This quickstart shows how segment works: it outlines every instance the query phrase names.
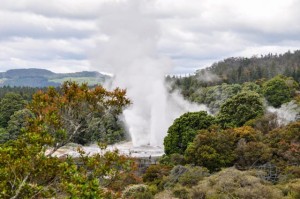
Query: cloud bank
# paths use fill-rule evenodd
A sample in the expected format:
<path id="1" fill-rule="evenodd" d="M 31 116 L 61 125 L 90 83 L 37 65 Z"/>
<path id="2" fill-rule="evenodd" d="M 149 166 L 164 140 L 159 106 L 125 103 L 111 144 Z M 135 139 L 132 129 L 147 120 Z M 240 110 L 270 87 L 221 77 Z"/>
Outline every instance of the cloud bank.
<path id="1" fill-rule="evenodd" d="M 294 0 L 267 0 L 263 1 L 255 0 L 251 1 L 243 0 L 238 1 L 230 0 L 203 1 L 195 0 L 147 0 L 143 9 L 153 19 L 157 20 L 161 28 L 160 36 L 157 49 L 159 54 L 170 58 L 175 66 L 171 73 L 190 73 L 200 68 L 227 57 L 238 56 L 249 56 L 270 53 L 282 53 L 286 51 L 298 49 L 300 44 L 300 12 L 298 12 L 300 1 Z M 67 72 L 91 69 L 93 65 L 89 61 L 96 43 L 107 38 L 109 34 L 101 34 L 98 24 L 98 18 L 102 16 L 103 6 L 108 2 L 123 2 L 128 5 L 133 0 L 54 0 L 45 2 L 37 0 L 22 0 L 16 1 L 2 0 L 0 8 L 0 72 L 12 68 L 35 67 L 45 68 L 58 72 Z M 147 6 L 148 2 L 151 2 L 151 6 Z M 120 13 L 112 13 L 116 16 Z"/>

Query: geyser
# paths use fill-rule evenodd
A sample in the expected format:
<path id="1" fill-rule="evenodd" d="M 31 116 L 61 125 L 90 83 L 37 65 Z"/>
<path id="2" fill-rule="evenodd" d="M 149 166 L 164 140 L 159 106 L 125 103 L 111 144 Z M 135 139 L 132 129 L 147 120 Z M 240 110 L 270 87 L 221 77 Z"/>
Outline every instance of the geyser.
<path id="1" fill-rule="evenodd" d="M 102 6 L 98 23 L 101 36 L 100 40 L 95 51 L 92 65 L 99 66 L 96 70 L 109 72 L 114 74 L 113 87 L 127 88 L 128 97 L 132 100 L 132 104 L 128 109 L 124 111 L 124 117 L 134 146 L 148 145 L 155 146 L 162 146 L 167 130 L 175 118 L 188 111 L 198 111 L 206 107 L 187 103 L 177 93 L 169 94 L 166 88 L 165 79 L 165 75 L 171 72 L 171 60 L 158 54 L 157 46 L 160 36 L 160 30 L 159 25 L 151 11 L 151 1 L 135 0 L 129 0 L 127 1 L 111 1 Z"/>

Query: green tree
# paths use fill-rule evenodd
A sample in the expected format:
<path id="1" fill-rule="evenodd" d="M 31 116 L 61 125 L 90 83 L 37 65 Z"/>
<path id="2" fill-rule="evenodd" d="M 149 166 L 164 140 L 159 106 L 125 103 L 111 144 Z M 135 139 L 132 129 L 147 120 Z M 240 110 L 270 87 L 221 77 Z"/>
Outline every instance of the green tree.
<path id="1" fill-rule="evenodd" d="M 186 161 L 189 163 L 205 167 L 213 172 L 219 170 L 223 167 L 227 167 L 233 165 L 235 158 L 234 150 L 235 148 L 235 140 L 234 136 L 230 132 L 213 127 L 208 130 L 200 130 L 192 143 L 191 142 L 185 152 Z"/>
<path id="2" fill-rule="evenodd" d="M 6 142 L 8 139 L 9 141 L 9 135 L 5 128 L 0 128 L 0 144 Z"/>
<path id="3" fill-rule="evenodd" d="M 189 112 L 184 114 L 175 120 L 173 124 L 169 127 L 167 136 L 165 137 L 164 142 L 165 153 L 168 155 L 175 153 L 183 154 L 189 143 L 192 142 L 197 133 L 199 129 L 205 129 L 215 123 L 215 119 L 214 117 L 209 115 L 205 111 L 201 111 L 199 112 Z"/>
<path id="4" fill-rule="evenodd" d="M 263 84 L 263 92 L 264 96 L 269 103 L 273 106 L 277 108 L 281 106 L 284 103 L 289 102 L 292 98 L 294 92 L 298 85 L 293 79 L 284 77 L 285 76 L 276 76 Z"/>
<path id="5" fill-rule="evenodd" d="M 83 143 L 83 144 L 97 141 L 104 142 L 108 144 L 112 144 L 118 142 L 119 142 L 125 139 L 125 132 L 124 123 L 118 119 L 117 115 L 114 114 L 110 112 L 108 112 L 102 116 L 101 115 L 93 117 L 89 123 L 88 122 L 88 127 L 84 135 L 80 135 L 75 138 L 79 143 Z"/>
<path id="6" fill-rule="evenodd" d="M 125 97 L 126 91 L 118 88 L 113 91 L 106 91 L 102 86 L 97 86 L 92 89 L 88 88 L 87 84 L 78 85 L 76 82 L 65 82 L 62 86 L 61 91 L 59 92 L 53 88 L 49 88 L 45 93 L 41 91 L 34 95 L 31 103 L 29 104 L 28 109 L 33 112 L 38 122 L 44 124 L 43 126 L 44 130 L 50 133 L 56 140 L 54 151 L 60 147 L 71 141 L 76 143 L 85 144 L 85 140 L 80 137 L 84 137 L 87 132 L 89 123 L 96 117 L 103 118 L 108 112 L 116 116 L 120 114 L 125 106 L 126 106 L 131 102 Z"/>
<path id="7" fill-rule="evenodd" d="M 219 121 L 224 127 L 241 126 L 246 122 L 251 119 L 253 119 L 259 116 L 263 115 L 264 112 L 262 100 L 258 94 L 250 91 L 251 92 L 243 92 L 236 95 L 226 101 L 221 107 L 221 109 L 217 117 Z"/>
<path id="8" fill-rule="evenodd" d="M 7 131 L 9 135 L 9 139 L 16 139 L 20 134 L 22 130 L 26 130 L 25 129 L 29 124 L 29 120 L 34 118 L 34 116 L 32 112 L 27 109 L 23 109 L 18 111 L 17 111 L 11 116 L 9 121 L 8 122 Z"/>
<path id="9" fill-rule="evenodd" d="M 14 93 L 8 93 L 1 99 L 0 104 L 0 127 L 2 127 L 6 128 L 10 119 L 10 118 L 14 113 L 16 111 L 23 109 L 25 106 L 25 102 L 21 96 L 21 95 Z"/>

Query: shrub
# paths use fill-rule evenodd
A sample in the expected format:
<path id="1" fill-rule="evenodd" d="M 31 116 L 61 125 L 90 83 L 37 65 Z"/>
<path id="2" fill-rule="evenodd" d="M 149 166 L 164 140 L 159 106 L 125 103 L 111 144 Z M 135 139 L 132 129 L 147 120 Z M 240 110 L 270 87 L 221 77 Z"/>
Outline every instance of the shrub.
<path id="1" fill-rule="evenodd" d="M 256 177 L 256 172 L 250 171 L 244 171 L 244 172 L 231 168 L 227 168 L 201 181 L 200 181 L 198 185 L 194 187 L 192 193 L 196 192 L 200 193 L 208 198 L 247 198 L 252 199 L 250 198 L 271 199 L 280 199 L 283 197 L 282 193 L 279 189 L 272 185 L 266 182 L 261 180 L 260 178 Z"/>
<path id="2" fill-rule="evenodd" d="M 177 186 L 179 187 L 175 187 L 173 190 L 173 195 L 178 198 L 181 199 L 187 199 L 189 198 L 188 194 L 189 196 L 189 192 L 185 187 Z"/>
<path id="3" fill-rule="evenodd" d="M 157 165 L 152 165 L 148 167 L 143 176 L 143 181 L 146 182 L 154 183 L 158 185 L 162 179 L 163 177 L 168 175 L 171 169 L 171 167 L 169 166 L 159 164 Z"/>
<path id="4" fill-rule="evenodd" d="M 186 166 L 186 167 L 188 170 L 181 175 L 180 176 L 178 179 L 178 181 L 181 185 L 185 186 L 189 186 L 190 187 L 195 185 L 201 180 L 205 177 L 209 176 L 209 172 L 207 168 L 196 166 L 194 167 L 190 166 Z"/>
<path id="5" fill-rule="evenodd" d="M 211 171 L 217 171 L 224 167 L 233 165 L 235 158 L 234 150 L 235 146 L 235 140 L 233 134 L 227 131 L 214 128 L 207 130 L 201 130 L 196 137 L 193 142 L 188 147 L 185 152 L 186 161 L 192 164 L 205 167 Z"/>
<path id="6" fill-rule="evenodd" d="M 153 195 L 150 190 L 148 186 L 143 184 L 138 184 L 140 185 L 133 185 L 126 188 L 123 192 L 122 197 L 127 199 L 152 199 L 153 197 Z"/>

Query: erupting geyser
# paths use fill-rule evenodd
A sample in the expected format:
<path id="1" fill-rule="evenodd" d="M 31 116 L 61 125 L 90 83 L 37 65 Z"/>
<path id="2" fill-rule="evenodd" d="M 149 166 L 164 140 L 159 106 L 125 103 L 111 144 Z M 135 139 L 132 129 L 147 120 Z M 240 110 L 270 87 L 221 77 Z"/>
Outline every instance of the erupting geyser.
<path id="1" fill-rule="evenodd" d="M 161 147 L 168 128 L 176 117 L 187 111 L 198 111 L 206 108 L 190 104 L 186 102 L 177 94 L 168 94 L 165 82 L 165 75 L 171 72 L 171 64 L 169 59 L 158 54 L 157 47 L 160 36 L 160 30 L 158 22 L 150 11 L 151 6 L 150 1 L 136 0 L 131 0 L 127 1 L 115 1 L 109 2 L 102 7 L 99 19 L 99 29 L 101 33 L 101 39 L 97 45 L 96 54 L 92 65 L 100 66 L 96 70 L 109 72 L 114 74 L 113 87 L 127 88 L 127 95 L 131 99 L 133 104 L 124 112 L 124 117 L 134 146 L 148 145 Z"/>

